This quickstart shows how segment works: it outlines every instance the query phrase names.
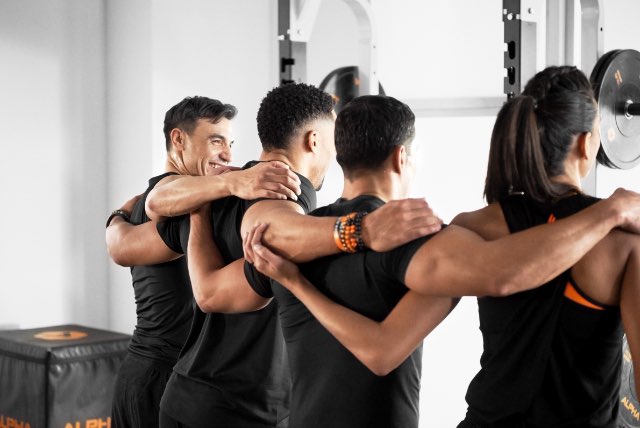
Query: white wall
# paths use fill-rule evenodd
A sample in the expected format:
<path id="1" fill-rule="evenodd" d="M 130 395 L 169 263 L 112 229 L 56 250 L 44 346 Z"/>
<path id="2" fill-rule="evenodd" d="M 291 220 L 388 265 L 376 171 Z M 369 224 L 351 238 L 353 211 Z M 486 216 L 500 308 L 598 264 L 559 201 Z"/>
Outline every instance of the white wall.
<path id="1" fill-rule="evenodd" d="M 162 125 L 164 112 L 186 95 L 204 95 L 237 105 L 240 112 L 236 124 L 235 164 L 253 159 L 259 150 L 255 121 L 259 100 L 277 83 L 276 2 L 248 0 L 224 1 L 196 0 L 0 0 L 0 115 L 5 133 L 0 163 L 2 208 L 0 212 L 0 326 L 30 327 L 72 322 L 130 333 L 136 321 L 129 272 L 110 263 L 104 248 L 104 222 L 109 211 L 145 189 L 147 178 L 162 171 L 164 156 Z M 372 0 L 378 23 L 379 77 L 387 93 L 402 99 L 438 97 L 474 97 L 501 96 L 503 35 L 500 0 L 457 2 L 393 0 Z M 447 222 L 457 213 L 482 207 L 482 192 L 492 117 L 418 118 L 416 153 L 419 167 L 413 194 L 425 197 Z M 466 299 L 425 342 L 422 396 L 422 427 L 452 427 L 464 416 L 466 386 L 478 367 L 481 345 L 474 299 Z M 353 64 L 357 54 L 355 19 L 342 0 L 324 0 L 309 45 L 308 82 L 317 84 L 334 68 Z M 640 11 L 640 4 L 634 0 L 605 0 L 606 48 L 640 48 L 640 38 L 628 36 Z M 620 171 L 598 169 L 598 194 L 607 196 L 618 185 L 638 189 L 639 169 Z M 319 204 L 329 203 L 341 193 L 342 175 L 334 164 L 319 196 Z"/>
<path id="2" fill-rule="evenodd" d="M 0 74 L 0 115 L 4 131 L 0 164 L 3 175 L 1 182 L 0 240 L 0 325 L 30 327 L 74 322 L 104 327 L 107 323 L 106 264 L 104 258 L 103 218 L 106 207 L 105 138 L 104 31 L 102 2 L 97 0 L 10 1 L 0 0 L 0 56 L 2 63 Z"/>
<path id="3" fill-rule="evenodd" d="M 129 198 L 144 191 L 148 180 L 152 174 L 153 129 L 152 110 L 152 79 L 153 71 L 151 57 L 152 29 L 150 0 L 138 0 L 134 2 L 123 0 L 105 1 L 107 88 L 107 109 L 108 167 L 109 185 L 107 191 L 108 208 L 105 212 L 118 208 Z M 120 267 L 105 258 L 109 271 L 109 329 L 131 334 L 136 321 L 134 297 L 129 269 Z"/>

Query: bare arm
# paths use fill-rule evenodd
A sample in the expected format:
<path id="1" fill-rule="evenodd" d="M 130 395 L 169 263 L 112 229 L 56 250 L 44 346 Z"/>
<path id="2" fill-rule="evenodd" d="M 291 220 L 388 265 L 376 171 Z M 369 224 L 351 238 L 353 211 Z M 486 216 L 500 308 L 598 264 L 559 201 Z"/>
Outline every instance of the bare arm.
<path id="1" fill-rule="evenodd" d="M 108 253 L 115 263 L 122 266 L 149 265 L 170 261 L 182 256 L 169 249 L 159 236 L 154 222 L 148 222 L 141 225 L 132 225 L 120 217 L 114 217 L 106 228 L 106 241 Z M 122 211 L 130 214 L 133 210 L 135 203 L 139 200 L 140 194 L 128 201 L 121 207 Z"/>
<path id="2" fill-rule="evenodd" d="M 272 201 L 260 201 L 249 208 L 243 217 L 242 230 L 243 237 L 256 223 L 266 223 L 270 225 L 265 234 L 265 239 L 274 250 L 288 259 L 299 263 L 340 252 L 335 242 L 333 233 L 336 217 L 322 217 L 304 216 L 301 208 L 292 202 Z M 362 237 L 366 247 L 379 251 L 386 251 L 439 230 L 442 222 L 433 212 L 424 199 L 406 199 L 389 202 L 363 218 Z"/>
<path id="3" fill-rule="evenodd" d="M 170 261 L 180 257 L 181 255 L 171 250 L 162 240 L 156 229 L 156 223 L 151 221 L 140 225 L 133 225 L 124 221 L 121 217 L 116 217 L 111 223 L 106 232 L 106 241 L 109 254 L 115 263 L 122 266 L 151 265 Z"/>
<path id="4" fill-rule="evenodd" d="M 169 176 L 160 181 L 149 194 L 146 201 L 146 210 L 148 217 L 160 222 L 163 218 L 187 214 L 208 202 L 232 195 L 248 200 L 260 198 L 287 199 L 287 197 L 295 199 L 300 192 L 299 179 L 296 174 L 291 171 L 287 165 L 281 162 L 274 161 L 261 163 L 249 169 L 233 171 L 214 176 Z"/>
<path id="5" fill-rule="evenodd" d="M 504 296 L 536 287 L 550 280 L 572 266 L 614 228 L 622 225 L 634 229 L 637 221 L 640 204 L 639 194 L 619 191 L 607 200 L 602 201 L 567 218 L 548 224 L 535 227 L 491 241 L 486 241 L 476 233 L 460 227 L 451 226 L 426 243 L 411 261 L 407 274 L 407 286 L 415 291 L 442 296 L 484 295 Z"/>
<path id="6" fill-rule="evenodd" d="M 191 224 L 187 249 L 188 259 L 188 266 L 194 297 L 198 305 L 203 312 L 218 312 L 229 313 L 253 311 L 264 307 L 272 299 L 267 299 L 260 296 L 253 290 L 246 280 L 244 272 L 244 259 L 238 259 L 225 267 L 222 257 L 213 241 L 207 206 L 206 206 L 191 214 Z"/>
<path id="7" fill-rule="evenodd" d="M 636 394 L 640 396 L 640 311 L 638 311 L 638 305 L 640 305 L 640 245 L 636 245 L 632 250 L 626 264 L 622 284 L 620 300 L 620 304 L 621 314 L 630 351 L 632 356 L 634 377 L 636 388 Z"/>
<path id="8" fill-rule="evenodd" d="M 347 349 L 376 375 L 386 375 L 400 365 L 432 330 L 444 319 L 457 303 L 457 299 L 432 297 L 410 291 L 401 299 L 384 321 L 378 322 L 370 319 L 333 301 L 317 290 L 300 272 L 296 265 L 275 254 L 260 244 L 264 225 L 251 231 L 252 252 L 248 251 L 258 270 L 275 279 L 292 292 L 309 310 L 320 323 Z"/>

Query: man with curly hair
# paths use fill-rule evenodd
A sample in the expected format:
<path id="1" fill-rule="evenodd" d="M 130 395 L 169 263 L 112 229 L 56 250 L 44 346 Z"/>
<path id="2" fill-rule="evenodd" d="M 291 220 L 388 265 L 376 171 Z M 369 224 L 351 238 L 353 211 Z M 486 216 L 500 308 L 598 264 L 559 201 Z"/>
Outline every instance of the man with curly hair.
<path id="1" fill-rule="evenodd" d="M 237 314 L 209 313 L 212 302 L 225 299 L 214 283 L 207 287 L 193 288 L 196 304 L 191 330 L 162 397 L 160 427 L 288 427 L 290 380 L 284 344 L 275 301 L 254 312 Z M 264 161 L 279 161 L 297 173 L 302 194 L 288 200 L 244 200 L 233 196 L 205 204 L 199 212 L 207 216 L 224 265 L 243 258 L 240 230 L 249 230 L 257 219 L 271 223 L 272 242 L 277 249 L 301 261 L 340 252 L 333 237 L 335 217 L 314 218 L 303 215 L 315 208 L 315 189 L 320 187 L 330 163 L 335 155 L 333 102 L 328 94 L 312 86 L 304 84 L 289 84 L 271 90 L 261 103 L 257 118 L 259 135 L 263 149 L 258 161 L 248 162 L 243 169 L 249 169 Z M 392 204 L 367 218 L 363 226 L 363 244 L 371 248 L 388 249 L 439 229 L 440 223 L 423 200 L 409 200 Z M 195 210 L 190 195 L 202 194 L 202 179 L 177 180 L 155 188 L 149 195 L 147 205 L 155 215 L 168 216 Z M 165 244 L 177 253 L 186 253 L 190 227 L 189 219 L 184 217 L 159 223 L 158 230 Z M 400 225 L 396 220 L 402 212 L 414 220 Z M 234 263 L 240 267 L 237 275 L 243 275 L 242 263 Z"/>

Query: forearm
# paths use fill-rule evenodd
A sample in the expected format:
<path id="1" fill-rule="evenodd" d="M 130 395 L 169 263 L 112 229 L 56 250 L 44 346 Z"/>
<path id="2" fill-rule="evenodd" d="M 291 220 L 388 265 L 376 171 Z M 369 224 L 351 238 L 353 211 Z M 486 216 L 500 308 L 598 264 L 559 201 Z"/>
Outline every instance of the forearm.
<path id="1" fill-rule="evenodd" d="M 500 274 L 495 277 L 504 284 L 498 294 L 510 294 L 532 288 L 547 282 L 568 269 L 576 263 L 615 227 L 619 225 L 619 219 L 605 200 L 567 218 L 511 235 L 499 240 L 488 242 L 487 251 L 483 251 L 482 255 L 489 255 L 488 266 L 499 266 Z"/>
<path id="2" fill-rule="evenodd" d="M 146 201 L 146 211 L 148 216 L 157 221 L 167 217 L 173 217 L 189 213 L 195 210 L 208 202 L 228 196 L 232 195 L 226 174 L 215 176 L 181 176 L 163 184 L 158 184 L 149 194 Z"/>
<path id="3" fill-rule="evenodd" d="M 611 212 L 609 204 L 598 203 L 570 217 L 513 234 L 491 241 L 486 241 L 473 232 L 453 225 L 426 243 L 409 265 L 407 285 L 414 290 L 429 294 L 457 296 L 471 295 L 482 296 L 486 295 L 503 296 L 540 286 L 571 267 L 614 227 L 618 224 L 619 218 Z"/>
<path id="4" fill-rule="evenodd" d="M 295 203 L 288 201 L 270 201 L 266 200 L 258 202 L 248 209 L 243 218 L 241 230 L 242 237 L 257 223 L 269 224 L 263 238 L 265 243 L 277 253 L 290 260 L 299 263 L 309 261 L 324 256 L 339 253 L 333 237 L 333 229 L 335 222 L 335 217 L 317 217 L 304 215 L 301 208 Z"/>
<path id="5" fill-rule="evenodd" d="M 337 217 L 324 217 L 304 216 L 300 207 L 288 201 L 260 201 L 254 205 L 245 213 L 242 226 L 242 234 L 258 223 L 267 223 L 269 227 L 265 234 L 265 242 L 280 254 L 297 263 L 309 261 L 320 257 L 336 254 L 340 252 L 334 233 Z M 441 220 L 435 215 L 424 199 L 404 199 L 391 201 L 365 216 L 361 223 L 360 237 L 365 247 L 381 252 L 391 250 L 418 238 L 439 231 L 441 226 Z M 350 236 L 357 239 L 357 234 Z"/>
<path id="6" fill-rule="evenodd" d="M 335 222 L 335 217 L 315 217 L 298 214 L 288 214 L 275 216 L 267 220 L 269 227 L 266 231 L 264 239 L 274 250 L 295 263 L 301 263 L 325 256 L 340 253 L 333 237 L 333 226 Z"/>
<path id="7" fill-rule="evenodd" d="M 410 292 L 403 298 L 384 321 L 378 322 L 368 318 L 333 301 L 320 292 L 301 275 L 288 281 L 286 286 L 309 310 L 326 329 L 361 362 L 377 375 L 385 375 L 400 365 L 415 349 L 421 342 L 446 316 L 454 305 L 450 298 L 434 298 Z"/>
<path id="8" fill-rule="evenodd" d="M 380 324 L 333 301 L 320 292 L 301 275 L 299 277 L 284 285 L 303 303 L 320 323 L 344 346 L 371 370 L 377 374 L 382 374 L 375 363 L 378 349 L 376 344 L 381 343 L 386 334 Z"/>

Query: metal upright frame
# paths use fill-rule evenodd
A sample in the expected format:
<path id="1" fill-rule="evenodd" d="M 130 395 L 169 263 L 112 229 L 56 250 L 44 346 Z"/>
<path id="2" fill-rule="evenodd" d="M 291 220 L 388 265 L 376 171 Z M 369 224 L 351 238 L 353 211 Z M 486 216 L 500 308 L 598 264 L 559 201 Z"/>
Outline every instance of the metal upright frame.
<path id="1" fill-rule="evenodd" d="M 305 82 L 307 78 L 306 69 L 306 55 L 307 45 L 317 16 L 321 0 L 278 0 L 278 33 L 280 57 L 280 84 L 291 82 Z M 357 64 L 359 70 L 360 90 L 362 94 L 378 94 L 379 86 L 377 74 L 377 52 L 376 29 L 370 4 L 368 0 L 343 0 L 351 9 L 354 13 L 358 24 L 359 36 L 359 56 Z"/>
<path id="2" fill-rule="evenodd" d="M 546 65 L 576 65 L 589 76 L 597 61 L 604 53 L 603 3 L 598 0 L 580 0 L 580 19 L 579 56 L 575 45 L 576 25 L 575 18 L 576 0 L 546 0 L 546 19 L 545 32 L 546 36 L 545 55 Z M 530 19 L 533 0 L 503 0 L 503 15 L 506 49 L 505 56 L 505 67 L 507 75 L 505 79 L 505 95 L 510 96 L 519 95 L 526 81 L 536 73 L 537 31 L 536 19 Z M 596 165 L 582 183 L 585 193 L 596 195 L 597 173 L 599 166 Z"/>
<path id="3" fill-rule="evenodd" d="M 504 93 L 508 98 L 520 94 L 524 85 L 538 70 L 538 32 L 541 25 L 542 11 L 546 9 L 545 37 L 545 65 L 578 65 L 588 76 L 603 52 L 603 8 L 601 0 L 580 0 L 580 57 L 577 58 L 574 37 L 576 32 L 575 11 L 575 0 L 503 0 L 504 39 L 505 43 L 504 64 L 505 71 L 504 84 Z M 307 46 L 322 0 L 278 0 L 278 25 L 280 84 L 307 81 Z M 378 94 L 376 24 L 369 0 L 343 0 L 355 14 L 359 30 L 359 56 L 357 62 L 361 84 L 360 88 L 361 94 Z M 442 99 L 430 98 L 404 100 L 418 117 L 431 117 L 490 116 L 495 115 L 505 101 L 504 97 L 475 97 Z M 595 195 L 597 167 L 583 182 L 584 191 Z"/>

